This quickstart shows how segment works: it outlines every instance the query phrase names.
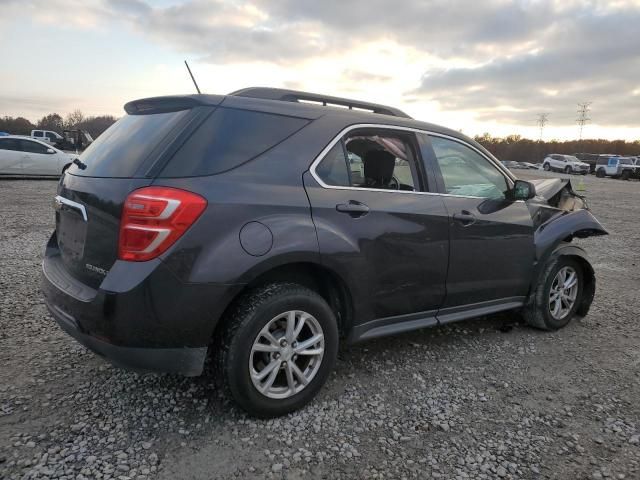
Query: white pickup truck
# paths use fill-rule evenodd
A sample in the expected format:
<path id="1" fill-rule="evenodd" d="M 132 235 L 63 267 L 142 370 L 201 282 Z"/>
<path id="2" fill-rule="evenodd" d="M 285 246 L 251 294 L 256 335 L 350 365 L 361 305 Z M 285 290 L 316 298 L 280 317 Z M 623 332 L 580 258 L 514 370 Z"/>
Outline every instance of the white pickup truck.
<path id="1" fill-rule="evenodd" d="M 63 137 L 55 131 L 45 130 L 32 130 L 30 136 L 33 138 L 46 143 L 53 146 L 57 144 L 63 140 Z"/>

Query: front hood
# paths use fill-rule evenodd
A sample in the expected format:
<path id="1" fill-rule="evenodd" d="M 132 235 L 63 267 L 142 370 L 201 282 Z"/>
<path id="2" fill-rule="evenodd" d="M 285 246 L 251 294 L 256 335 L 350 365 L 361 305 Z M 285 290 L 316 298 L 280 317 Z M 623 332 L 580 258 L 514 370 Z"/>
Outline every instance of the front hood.
<path id="1" fill-rule="evenodd" d="M 573 190 L 569 179 L 551 178 L 553 179 L 542 179 L 529 181 L 536 187 L 536 196 L 527 202 L 528 207 L 534 220 L 534 225 L 536 228 L 552 218 L 561 216 L 567 213 L 583 210 L 589 210 L 587 202 L 585 197 L 580 195 Z"/>
<path id="2" fill-rule="evenodd" d="M 548 201 L 564 188 L 567 186 L 571 188 L 569 179 L 553 178 L 543 179 L 529 180 L 535 186 L 536 190 L 536 196 Z"/>

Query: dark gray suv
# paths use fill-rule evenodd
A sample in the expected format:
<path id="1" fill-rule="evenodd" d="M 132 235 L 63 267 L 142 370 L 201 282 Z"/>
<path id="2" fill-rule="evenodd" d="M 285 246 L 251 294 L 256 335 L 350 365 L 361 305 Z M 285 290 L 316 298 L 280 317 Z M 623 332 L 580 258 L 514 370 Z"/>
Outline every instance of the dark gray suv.
<path id="1" fill-rule="evenodd" d="M 43 289 L 50 312 L 64 330 L 93 351 L 126 368 L 200 375 L 207 353 L 212 352 L 224 383 L 242 407 L 256 416 L 275 416 L 297 409 L 314 397 L 333 368 L 340 339 L 349 343 L 508 310 L 519 310 L 532 326 L 553 331 L 566 325 L 574 315 L 586 315 L 595 293 L 595 275 L 584 251 L 571 240 L 606 233 L 567 180 L 551 179 L 533 183 L 518 180 L 481 146 L 458 132 L 415 120 L 391 107 L 288 90 L 249 88 L 226 96 L 198 95 L 142 99 L 125 104 L 126 115 L 95 141 L 61 178 L 55 200 L 56 229 L 47 245 L 43 265 Z"/>

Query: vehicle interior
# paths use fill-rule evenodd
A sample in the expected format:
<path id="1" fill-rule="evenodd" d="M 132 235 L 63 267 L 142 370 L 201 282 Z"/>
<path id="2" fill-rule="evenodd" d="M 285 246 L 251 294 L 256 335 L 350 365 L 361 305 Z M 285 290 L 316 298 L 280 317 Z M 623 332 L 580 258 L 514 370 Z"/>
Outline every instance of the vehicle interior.
<path id="1" fill-rule="evenodd" d="M 345 139 L 352 186 L 377 189 L 416 191 L 417 187 L 415 165 L 415 156 L 409 144 L 403 139 L 391 136 L 369 135 L 358 134 Z"/>

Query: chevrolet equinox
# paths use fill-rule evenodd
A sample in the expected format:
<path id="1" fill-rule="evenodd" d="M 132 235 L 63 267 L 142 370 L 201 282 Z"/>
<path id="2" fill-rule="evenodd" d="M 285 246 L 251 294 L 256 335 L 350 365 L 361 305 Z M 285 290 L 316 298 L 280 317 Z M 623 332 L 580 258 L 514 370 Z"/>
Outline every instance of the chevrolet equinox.
<path id="1" fill-rule="evenodd" d="M 237 403 L 252 415 L 266 417 L 281 415 L 307 404 L 317 393 L 334 367 L 340 339 L 346 344 L 508 310 L 517 310 L 532 327 L 553 331 L 588 313 L 595 291 L 594 271 L 584 251 L 572 240 L 607 233 L 566 179 L 551 179 L 529 182 L 517 179 L 482 146 L 456 131 L 414 120 L 398 109 L 381 105 L 290 90 L 249 88 L 225 96 L 195 95 L 148 98 L 126 103 L 124 116 L 99 137 L 61 177 L 54 202 L 56 227 L 47 245 L 43 263 L 43 289 L 49 310 L 62 329 L 88 348 L 119 366 L 198 376 L 210 351 L 219 377 Z"/>

